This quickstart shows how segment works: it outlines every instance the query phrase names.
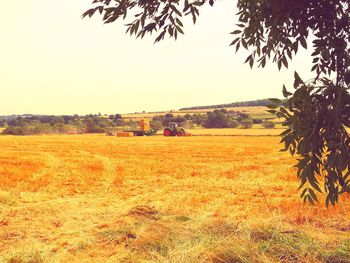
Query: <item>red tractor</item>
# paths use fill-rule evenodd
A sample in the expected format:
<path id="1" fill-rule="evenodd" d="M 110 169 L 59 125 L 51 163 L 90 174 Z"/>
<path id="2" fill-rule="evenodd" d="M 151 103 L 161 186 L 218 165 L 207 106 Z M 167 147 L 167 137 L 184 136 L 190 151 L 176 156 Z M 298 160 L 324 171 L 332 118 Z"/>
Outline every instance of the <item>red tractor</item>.
<path id="1" fill-rule="evenodd" d="M 178 127 L 178 124 L 174 122 L 170 122 L 168 127 L 165 128 L 163 134 L 163 135 L 167 137 L 170 136 L 185 136 L 186 134 L 186 132 L 184 128 L 180 127 Z"/>

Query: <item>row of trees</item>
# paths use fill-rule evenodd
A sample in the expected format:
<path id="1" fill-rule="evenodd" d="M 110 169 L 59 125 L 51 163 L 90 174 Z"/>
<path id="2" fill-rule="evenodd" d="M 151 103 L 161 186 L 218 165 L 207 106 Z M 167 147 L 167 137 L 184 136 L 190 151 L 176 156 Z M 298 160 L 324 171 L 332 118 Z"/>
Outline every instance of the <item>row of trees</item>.
<path id="1" fill-rule="evenodd" d="M 251 128 L 253 124 L 262 124 L 263 127 L 268 128 L 274 128 L 276 123 L 261 119 L 253 119 L 248 117 L 250 116 L 242 112 L 234 111 L 228 111 L 224 109 L 217 110 L 203 114 L 186 114 L 183 116 L 175 116 L 170 113 L 163 115 L 158 115 L 153 117 L 151 124 L 153 128 L 159 130 L 169 125 L 170 122 L 175 122 L 186 128 L 191 128 L 195 125 L 200 126 L 207 128 L 235 128 L 239 127 L 244 128 Z"/>
<path id="2" fill-rule="evenodd" d="M 39 123 L 37 124 L 29 125 L 9 126 L 2 131 L 2 134 L 9 135 L 27 135 L 42 134 L 63 133 L 67 133 L 75 130 L 75 128 L 61 123 L 56 123 L 56 124 L 52 126 L 52 125 L 48 123 L 42 124 L 43 123 Z"/>
<path id="3" fill-rule="evenodd" d="M 79 115 L 51 116 L 43 116 L 39 115 L 33 116 L 23 116 L 3 117 L 0 121 L 0 127 L 5 127 L 1 134 L 14 135 L 31 135 L 38 134 L 69 133 L 103 133 L 115 130 L 118 127 L 124 126 L 127 121 L 123 119 L 120 114 L 106 116 L 96 115 L 77 116 Z M 169 122 L 175 122 L 188 129 L 193 128 L 195 125 L 207 128 L 251 128 L 253 124 L 261 124 L 267 128 L 273 128 L 275 123 L 258 119 L 252 119 L 245 113 L 234 111 L 228 111 L 224 109 L 220 109 L 204 114 L 187 114 L 181 116 L 170 113 L 163 115 L 158 115 L 154 116 L 151 122 L 152 129 L 161 130 L 165 127 L 169 126 Z"/>
<path id="4" fill-rule="evenodd" d="M 262 99 L 264 100 L 257 100 L 249 101 L 237 102 L 225 104 L 221 104 L 205 106 L 200 106 L 188 107 L 180 109 L 181 110 L 189 110 L 208 109 L 217 108 L 221 109 L 222 108 L 239 107 L 243 107 L 262 106 L 266 106 L 270 104 L 270 102 L 266 99 Z"/>
<path id="5" fill-rule="evenodd" d="M 40 134 L 63 133 L 103 133 L 116 127 L 124 125 L 124 121 L 119 113 L 115 115 L 106 116 L 92 115 L 80 116 L 76 115 L 70 116 L 40 116 L 42 115 L 34 116 L 18 116 L 10 118 L 5 118 L 1 119 L 0 126 L 5 128 L 2 132 L 2 134 L 15 135 L 27 135 Z"/>

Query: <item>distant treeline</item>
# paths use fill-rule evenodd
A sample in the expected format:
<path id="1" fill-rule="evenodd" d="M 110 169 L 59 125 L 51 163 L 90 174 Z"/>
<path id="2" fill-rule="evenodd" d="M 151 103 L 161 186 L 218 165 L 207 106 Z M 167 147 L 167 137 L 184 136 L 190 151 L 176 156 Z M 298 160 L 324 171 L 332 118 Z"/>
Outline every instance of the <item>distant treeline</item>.
<path id="1" fill-rule="evenodd" d="M 264 99 L 260 100 L 255 100 L 251 101 L 237 102 L 227 104 L 223 104 L 204 106 L 198 106 L 181 108 L 180 110 L 196 110 L 207 109 L 220 108 L 239 107 L 245 107 L 262 106 L 266 106 L 272 103 L 267 100 L 268 99 Z"/>
<path id="2" fill-rule="evenodd" d="M 157 115 L 153 117 L 151 124 L 153 128 L 159 130 L 169 125 L 170 122 L 174 122 L 179 124 L 185 128 L 193 128 L 195 125 L 200 127 L 209 128 L 251 128 L 253 124 L 262 124 L 263 127 L 268 128 L 275 128 L 275 123 L 268 120 L 272 118 L 252 118 L 247 114 L 242 112 L 230 110 L 222 109 L 215 109 L 214 111 L 210 111 L 204 114 L 186 114 L 182 116 L 178 115 L 176 116 L 171 113 L 168 113 L 164 115 Z"/>
<path id="3" fill-rule="evenodd" d="M 124 121 L 120 114 L 110 115 L 109 116 L 95 115 L 90 114 L 85 116 L 72 115 L 56 116 L 36 115 L 6 116 L 0 116 L 0 126 L 5 128 L 2 132 L 2 134 L 9 135 L 23 135 L 46 134 L 53 134 L 60 133 L 64 134 L 69 133 L 73 134 L 82 133 L 103 133 L 120 126 L 124 126 Z"/>
<path id="4" fill-rule="evenodd" d="M 119 114 L 111 115 L 91 114 L 86 116 L 72 115 L 55 116 L 39 115 L 24 115 L 0 116 L 0 127 L 4 128 L 1 134 L 8 135 L 24 135 L 47 134 L 67 134 L 90 133 L 112 133 L 117 130 L 122 130 L 124 126 L 132 119 L 125 119 Z M 155 115 L 150 122 L 152 129 L 157 130 L 161 130 L 168 126 L 170 122 L 174 122 L 188 129 L 195 127 L 216 128 L 250 128 L 254 124 L 261 124 L 267 128 L 273 128 L 274 124 L 269 119 L 266 115 L 261 117 L 252 117 L 245 113 L 237 111 L 222 109 L 216 109 L 216 110 L 205 113 L 178 115 L 171 113 L 160 115 Z"/>

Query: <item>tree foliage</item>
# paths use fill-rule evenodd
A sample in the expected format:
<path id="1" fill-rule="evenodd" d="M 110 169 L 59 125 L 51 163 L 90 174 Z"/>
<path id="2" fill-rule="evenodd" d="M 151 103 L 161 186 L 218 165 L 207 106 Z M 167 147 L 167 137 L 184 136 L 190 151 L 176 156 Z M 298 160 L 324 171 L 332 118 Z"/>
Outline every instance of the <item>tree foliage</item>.
<path id="1" fill-rule="evenodd" d="M 251 119 L 244 119 L 239 122 L 241 128 L 246 129 L 248 129 L 252 127 L 253 125 L 253 120 Z"/>
<path id="2" fill-rule="evenodd" d="M 311 70 L 316 74 L 313 81 L 306 83 L 302 81 L 298 74 L 295 74 L 294 92 L 290 92 L 284 87 L 282 92 L 286 100 L 275 103 L 271 112 L 286 119 L 284 125 L 290 128 L 281 134 L 287 150 L 298 156 L 298 175 L 301 182 L 302 199 L 311 203 L 318 200 L 315 191 L 322 192 L 322 187 L 327 194 L 326 204 L 336 204 L 339 194 L 350 192 L 349 166 L 350 162 L 349 135 L 344 127 L 349 127 L 350 109 L 349 91 L 350 77 L 350 51 L 349 47 L 350 37 L 350 0 L 296 0 L 292 1 L 272 0 L 237 0 L 238 23 L 231 33 L 233 37 L 231 44 L 237 50 L 244 48 L 249 54 L 245 62 L 251 67 L 255 64 L 263 68 L 270 59 L 280 68 L 288 66 L 289 62 L 301 48 L 308 48 L 308 37 L 312 35 L 313 62 Z M 117 0 L 93 0 L 94 6 L 82 15 L 90 17 L 98 12 L 106 24 L 121 19 L 127 20 L 127 32 L 141 39 L 148 33 L 157 33 L 155 42 L 162 40 L 167 35 L 174 38 L 183 33 L 183 16 L 191 16 L 194 24 L 199 16 L 200 8 L 208 4 L 213 6 L 216 0 Z"/>
<path id="3" fill-rule="evenodd" d="M 269 107 L 276 108 L 275 113 L 286 120 L 281 124 L 289 128 L 282 133 L 282 141 L 285 145 L 285 150 L 298 157 L 297 174 L 301 182 L 300 189 L 303 189 L 301 195 L 304 201 L 308 201 L 313 204 L 318 200 L 316 192 L 322 193 L 323 191 L 327 193 L 326 200 L 326 205 L 332 204 L 333 205 L 338 201 L 339 195 L 346 192 L 350 193 L 350 150 L 349 148 L 350 138 L 346 128 L 350 128 L 350 96 L 347 89 L 343 83 L 336 84 L 327 78 L 321 78 L 317 82 L 307 83 L 303 82 L 296 72 L 296 81 L 294 84 L 296 90 L 293 94 L 285 92 L 286 99 L 280 107 L 275 103 Z"/>
<path id="4" fill-rule="evenodd" d="M 240 107 L 245 107 L 262 106 L 266 106 L 270 104 L 269 100 L 267 99 L 262 99 L 264 100 L 260 100 L 246 101 L 236 102 L 225 104 L 208 105 L 204 106 L 197 106 L 181 108 L 180 110 L 191 110 L 206 109 L 221 108 Z"/>
<path id="5" fill-rule="evenodd" d="M 113 115 L 108 118 L 101 116 L 89 114 L 85 116 L 80 116 L 76 115 L 72 116 L 67 115 L 59 116 L 37 115 L 7 116 L 3 116 L 5 128 L 0 134 L 17 135 L 51 134 L 56 133 L 82 133 L 86 132 L 91 133 L 100 133 L 112 130 L 117 126 L 123 126 L 125 123 L 123 119 L 117 118 Z"/>
<path id="6" fill-rule="evenodd" d="M 263 123 L 262 121 L 262 125 L 261 123 L 262 127 L 269 129 L 274 128 L 275 128 L 276 125 L 275 122 L 271 121 L 264 121 Z"/>
<path id="7" fill-rule="evenodd" d="M 204 124 L 204 127 L 209 128 L 226 128 L 228 125 L 228 119 L 227 112 L 223 110 L 214 110 L 213 112 L 209 112 L 208 111 L 206 120 Z"/>

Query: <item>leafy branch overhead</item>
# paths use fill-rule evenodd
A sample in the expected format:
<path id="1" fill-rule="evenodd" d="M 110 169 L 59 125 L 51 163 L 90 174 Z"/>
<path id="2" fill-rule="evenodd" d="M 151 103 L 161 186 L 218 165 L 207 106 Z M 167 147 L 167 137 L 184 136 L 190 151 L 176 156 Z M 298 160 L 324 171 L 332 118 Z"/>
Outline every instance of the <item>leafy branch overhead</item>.
<path id="1" fill-rule="evenodd" d="M 233 38 L 231 44 L 237 52 L 242 46 L 249 54 L 245 62 L 252 67 L 256 64 L 260 67 L 265 67 L 268 61 L 275 63 L 279 68 L 288 67 L 289 63 L 301 48 L 312 48 L 312 64 L 311 71 L 315 73 L 313 81 L 306 83 L 295 73 L 294 92 L 288 91 L 286 87 L 283 88 L 284 101 L 275 101 L 270 112 L 284 118 L 287 130 L 281 134 L 285 147 L 293 155 L 298 156 L 298 176 L 301 182 L 302 199 L 313 203 L 318 200 L 316 192 L 322 192 L 322 187 L 327 194 L 326 204 L 335 204 L 340 194 L 350 191 L 350 140 L 346 128 L 350 126 L 350 97 L 349 93 L 350 73 L 350 0 L 296 0 L 292 1 L 272 0 L 237 0 L 238 22 L 232 32 Z M 147 34 L 157 33 L 155 42 L 162 40 L 167 35 L 176 39 L 179 33 L 184 34 L 183 17 L 191 16 L 194 24 L 198 18 L 200 8 L 206 5 L 214 6 L 215 0 L 108 0 L 93 0 L 93 7 L 84 13 L 83 17 L 99 13 L 106 24 L 119 20 L 126 20 L 127 32 L 141 39 Z M 312 47 L 308 47 L 308 40 L 312 40 Z"/>
<path id="2" fill-rule="evenodd" d="M 235 46 L 237 51 L 241 46 L 247 49 L 253 48 L 253 50 L 247 60 L 251 66 L 257 61 L 260 66 L 264 67 L 269 59 L 278 65 L 278 68 L 284 67 L 288 68 L 288 63 L 298 51 L 301 47 L 306 49 L 309 34 L 312 34 L 314 39 L 313 44 L 314 51 L 312 55 L 314 57 L 312 70 L 316 72 L 317 76 L 321 74 L 330 74 L 341 67 L 343 68 L 348 61 L 340 61 L 339 65 L 336 60 L 337 55 L 341 55 L 345 58 L 346 51 L 344 48 L 349 40 L 349 1 L 328 1 L 316 0 L 308 1 L 298 0 L 294 1 L 264 0 L 258 1 L 238 1 L 239 19 L 238 29 L 234 30 L 231 34 L 236 36 L 231 44 Z"/>
<path id="3" fill-rule="evenodd" d="M 325 77 L 316 82 L 306 83 L 295 72 L 294 94 L 287 91 L 284 85 L 283 90 L 285 101 L 274 100 L 270 106 L 270 112 L 275 114 L 279 117 L 285 119 L 282 125 L 287 128 L 281 135 L 285 146 L 284 151 L 288 151 L 293 155 L 297 155 L 298 159 L 297 168 L 297 175 L 301 183 L 299 189 L 303 189 L 301 195 L 304 201 L 308 201 L 313 204 L 318 200 L 316 192 L 327 194 L 325 202 L 327 206 L 337 202 L 340 194 L 345 193 L 350 193 L 350 151 L 349 147 L 350 139 L 349 135 L 346 129 L 350 127 L 350 95 L 344 85 L 336 85 Z"/>
<path id="4" fill-rule="evenodd" d="M 145 0 L 132 1 L 128 0 L 94 0 L 93 3 L 96 6 L 84 12 L 83 17 L 89 16 L 90 17 L 97 13 L 104 16 L 102 18 L 105 23 L 111 23 L 120 19 L 124 20 L 129 19 L 126 25 L 127 31 L 130 35 L 134 35 L 138 38 L 143 38 L 147 33 L 151 34 L 155 32 L 158 34 L 155 40 L 157 42 L 164 39 L 166 35 L 177 39 L 179 33 L 184 35 L 182 17 L 190 15 L 192 17 L 193 23 L 196 23 L 197 18 L 199 15 L 199 8 L 207 3 L 212 6 L 214 5 L 214 0 L 190 1 L 186 0 L 182 1 L 178 0 L 155 0 L 151 1 Z"/>
<path id="5" fill-rule="evenodd" d="M 237 0 L 239 22 L 231 33 L 235 36 L 231 43 L 237 51 L 242 47 L 251 51 L 246 61 L 252 67 L 255 62 L 263 68 L 270 59 L 280 67 L 288 67 L 289 62 L 301 47 L 307 49 L 307 39 L 311 32 L 314 37 L 313 46 L 314 50 L 313 55 L 314 59 L 312 70 L 316 72 L 318 77 L 321 74 L 330 74 L 345 66 L 350 58 L 346 56 L 346 47 L 349 40 L 349 0 L 337 1 L 317 0 L 305 1 L 301 0 L 291 1 L 269 0 Z M 184 34 L 182 18 L 186 16 L 191 16 L 194 24 L 199 16 L 199 9 L 206 4 L 213 6 L 215 0 L 203 0 L 199 1 L 179 0 L 93 0 L 94 7 L 86 11 L 83 15 L 91 17 L 95 14 L 100 14 L 104 23 L 112 23 L 119 19 L 127 21 L 127 31 L 132 35 L 143 38 L 147 34 L 158 33 L 155 42 L 161 41 L 167 35 L 176 39 L 179 33 Z M 336 57 L 340 55 L 347 61 L 336 61 Z"/>

